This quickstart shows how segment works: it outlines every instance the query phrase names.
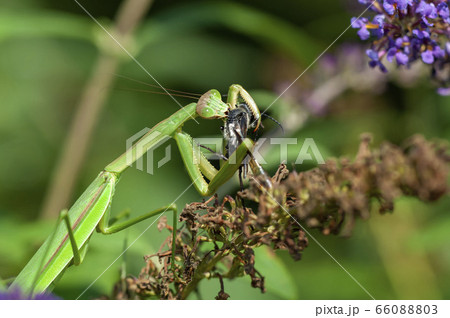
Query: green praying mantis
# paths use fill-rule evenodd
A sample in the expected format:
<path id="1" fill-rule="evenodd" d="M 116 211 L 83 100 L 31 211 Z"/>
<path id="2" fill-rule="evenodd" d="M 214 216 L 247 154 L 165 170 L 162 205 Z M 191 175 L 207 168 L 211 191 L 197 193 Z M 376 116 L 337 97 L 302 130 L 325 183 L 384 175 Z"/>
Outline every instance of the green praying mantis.
<path id="1" fill-rule="evenodd" d="M 239 176 L 249 165 L 254 175 L 262 175 L 264 186 L 270 188 L 272 183 L 251 153 L 255 142 L 247 137 L 247 130 L 252 128 L 256 131 L 261 123 L 261 114 L 252 97 L 241 85 L 230 85 L 226 104 L 218 90 L 213 89 L 202 95 L 196 103 L 190 103 L 156 125 L 123 154 L 104 168 L 69 210 L 63 210 L 60 214 L 60 221 L 55 230 L 47 239 L 11 284 L 10 289 L 18 288 L 31 295 L 43 292 L 60 277 L 68 266 L 81 264 L 85 256 L 89 239 L 95 230 L 103 234 L 112 234 L 167 211 L 172 211 L 174 218 L 173 240 L 176 236 L 177 208 L 174 203 L 117 224 L 119 220 L 128 217 L 130 211 L 124 211 L 110 221 L 110 209 L 116 186 L 123 172 L 149 150 L 167 137 L 174 138 L 181 154 L 186 169 L 197 191 L 203 196 L 211 195 L 239 170 Z M 224 136 L 228 143 L 228 159 L 223 162 L 218 171 L 199 149 L 200 145 L 196 144 L 191 136 L 181 129 L 188 120 L 199 117 L 206 119 L 219 119 L 224 121 Z M 172 266 L 174 263 L 174 252 L 172 247 Z"/>

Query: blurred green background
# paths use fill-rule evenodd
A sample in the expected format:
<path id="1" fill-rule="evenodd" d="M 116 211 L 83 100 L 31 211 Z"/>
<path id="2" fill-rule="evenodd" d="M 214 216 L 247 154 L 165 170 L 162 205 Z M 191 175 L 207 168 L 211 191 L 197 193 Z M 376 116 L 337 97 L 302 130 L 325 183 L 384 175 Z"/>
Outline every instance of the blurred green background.
<path id="1" fill-rule="evenodd" d="M 16 275 L 51 231 L 55 222 L 42 218 L 42 209 L 82 94 L 101 54 L 117 55 L 120 65 L 112 76 L 113 84 L 96 122 L 87 153 L 79 171 L 70 203 L 74 201 L 102 168 L 125 150 L 125 140 L 145 127 L 151 127 L 180 108 L 170 97 L 134 91 L 149 88 L 115 74 L 154 84 L 153 80 L 134 62 L 123 54 L 105 32 L 98 27 L 73 0 L 0 0 L 0 277 L 5 279 Z M 272 103 L 283 89 L 298 76 L 348 27 L 350 18 L 363 12 L 356 0 L 288 1 L 172 1 L 155 1 L 126 47 L 141 64 L 165 87 L 199 93 L 215 88 L 225 93 L 231 83 L 239 83 L 249 90 L 263 109 Z M 374 147 L 384 140 L 397 143 L 418 132 L 429 138 L 450 139 L 450 99 L 436 95 L 433 85 L 421 70 L 382 76 L 375 70 L 367 70 L 365 56 L 361 53 L 360 58 L 343 63 L 326 56 L 313 65 L 270 109 L 269 113 L 285 125 L 287 137 L 314 138 L 325 158 L 356 154 L 360 133 L 368 131 L 374 134 Z M 377 299 L 450 298 L 450 200 L 448 196 L 433 204 L 424 204 L 415 199 L 399 198 L 394 214 L 379 216 L 375 209 L 370 221 L 357 221 L 352 238 L 325 236 L 316 231 L 310 231 L 336 259 Z M 369 299 L 368 295 L 311 239 L 301 261 L 295 262 L 283 251 L 271 256 L 259 251 L 256 267 L 266 277 L 267 293 L 251 288 L 248 278 L 225 282 L 225 291 L 234 299 Z M 129 206 L 135 215 L 172 202 L 191 183 L 172 141 L 173 159 L 151 176 L 135 169 L 129 169 L 118 186 L 112 209 L 114 214 Z M 53 291 L 65 299 L 75 298 L 112 263 L 123 250 L 124 242 L 132 242 L 149 224 L 144 222 L 127 231 L 110 236 L 93 235 L 87 256 L 82 266 L 70 268 Z M 168 233 L 160 233 L 153 225 L 126 253 L 127 272 L 137 274 L 144 264 L 143 256 L 156 252 Z M 111 27 L 121 1 L 79 1 L 105 27 Z M 120 259 L 103 274 L 82 298 L 92 298 L 110 294 L 124 260 Z M 308 103 L 308 92 L 324 90 L 330 78 L 344 84 L 318 113 Z M 184 129 L 196 137 L 219 136 L 218 123 L 201 121 L 201 126 L 190 122 Z M 350 28 L 327 53 L 345 56 L 344 43 L 359 43 L 355 32 Z M 213 299 L 220 287 L 216 280 L 201 283 L 201 295 L 207 299 Z M 191 188 L 176 202 L 179 207 L 202 198 Z M 266 122 L 266 134 L 281 136 L 274 123 Z M 237 182 L 233 179 L 219 194 L 237 190 Z M 279 162 L 273 159 L 265 167 L 270 173 L 274 172 Z M 272 148 L 270 158 L 276 158 L 280 148 Z M 358 76 L 362 79 L 356 84 L 351 80 Z M 98 91 L 107 90 L 106 86 L 95 87 Z M 182 105 L 190 100 L 177 98 Z M 295 147 L 290 152 L 295 160 Z M 162 150 L 155 155 L 163 157 Z M 295 168 L 308 169 L 310 165 Z"/>

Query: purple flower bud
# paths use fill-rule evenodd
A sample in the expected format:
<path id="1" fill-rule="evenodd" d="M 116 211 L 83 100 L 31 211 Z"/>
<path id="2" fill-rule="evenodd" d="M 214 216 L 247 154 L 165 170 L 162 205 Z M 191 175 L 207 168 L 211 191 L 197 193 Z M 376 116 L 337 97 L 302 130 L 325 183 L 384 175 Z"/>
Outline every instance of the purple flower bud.
<path id="1" fill-rule="evenodd" d="M 386 59 L 390 62 L 392 62 L 397 52 L 397 48 L 393 47 L 394 48 L 389 49 L 387 55 L 386 54 Z"/>
<path id="2" fill-rule="evenodd" d="M 367 50 L 366 53 L 369 58 L 375 61 L 378 61 L 379 60 L 377 52 L 373 50 Z"/>
<path id="3" fill-rule="evenodd" d="M 433 3 L 427 3 L 423 0 L 419 3 L 419 4 L 416 10 L 416 14 L 418 14 L 422 15 L 422 20 L 425 24 L 429 26 L 433 26 L 433 23 L 429 22 L 427 18 L 434 19 L 438 17 L 438 16 L 436 8 Z"/>
<path id="4" fill-rule="evenodd" d="M 367 29 L 366 26 L 362 26 L 364 27 L 361 27 L 359 31 L 357 33 L 361 40 L 366 40 L 370 37 L 370 33 Z"/>
<path id="5" fill-rule="evenodd" d="M 402 48 L 404 41 L 404 39 L 402 38 L 397 38 L 395 41 L 395 46 L 398 48 Z"/>
<path id="6" fill-rule="evenodd" d="M 382 72 L 386 73 L 387 71 L 387 70 L 384 65 L 383 65 L 379 59 L 378 53 L 376 51 L 372 50 L 367 50 L 366 53 L 371 60 L 369 63 L 369 65 L 373 68 L 377 67 L 378 66 Z"/>
<path id="7" fill-rule="evenodd" d="M 366 25 L 367 22 L 368 24 L 368 19 L 364 18 L 359 18 L 353 17 L 351 20 L 351 24 L 352 28 L 360 28 Z"/>
<path id="8" fill-rule="evenodd" d="M 447 3 L 443 2 L 442 2 L 438 4 L 436 8 L 439 15 L 444 19 L 448 19 L 450 16 L 449 8 L 448 7 Z"/>
<path id="9" fill-rule="evenodd" d="M 438 88 L 437 91 L 438 94 L 444 96 L 450 96 L 450 88 L 448 87 L 440 87 L 442 88 Z"/>
<path id="10" fill-rule="evenodd" d="M 433 56 L 438 59 L 444 58 L 445 56 L 445 52 L 441 47 L 437 46 L 435 46 L 433 50 Z"/>
<path id="11" fill-rule="evenodd" d="M 381 14 L 374 16 L 373 22 L 374 24 L 378 24 L 381 27 L 383 27 L 385 19 L 385 16 Z"/>
<path id="12" fill-rule="evenodd" d="M 412 33 L 420 39 L 429 38 L 430 34 L 426 31 L 417 29 L 414 29 Z"/>
<path id="13" fill-rule="evenodd" d="M 33 297 L 27 296 L 22 293 L 20 289 L 12 289 L 14 290 L 0 291 L 0 300 L 26 300 L 30 299 L 39 300 L 59 300 L 60 298 L 50 293 L 44 293 L 38 294 Z"/>
<path id="14" fill-rule="evenodd" d="M 423 52 L 422 51 L 421 55 L 423 62 L 427 64 L 432 64 L 434 62 L 434 58 L 433 53 L 431 50 L 427 50 Z"/>
<path id="15" fill-rule="evenodd" d="M 420 14 L 424 16 L 432 19 L 437 18 L 437 11 L 435 5 L 432 3 L 428 3 L 423 0 L 419 3 L 419 4 L 416 10 L 416 14 Z"/>
<path id="16" fill-rule="evenodd" d="M 387 52 L 386 59 L 390 62 L 392 62 L 395 56 L 398 65 L 407 65 L 408 61 L 409 61 L 409 57 L 403 52 L 394 47 L 390 49 L 389 48 L 388 54 Z"/>
<path id="17" fill-rule="evenodd" d="M 393 5 L 388 3 L 387 1 L 383 3 L 383 7 L 386 12 L 390 15 L 393 15 L 395 11 L 395 9 Z"/>
<path id="18" fill-rule="evenodd" d="M 407 65 L 409 60 L 409 57 L 404 53 L 400 51 L 396 53 L 396 60 L 399 65 Z"/>
<path id="19" fill-rule="evenodd" d="M 413 0 L 398 0 L 396 1 L 399 9 L 403 11 L 404 10 L 406 10 L 408 6 L 412 6 L 413 4 Z"/>

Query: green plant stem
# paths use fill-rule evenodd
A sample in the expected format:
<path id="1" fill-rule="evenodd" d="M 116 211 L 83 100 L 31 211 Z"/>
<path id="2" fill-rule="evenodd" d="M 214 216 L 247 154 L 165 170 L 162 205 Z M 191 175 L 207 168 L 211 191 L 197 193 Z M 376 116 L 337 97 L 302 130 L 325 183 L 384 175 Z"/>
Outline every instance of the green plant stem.
<path id="1" fill-rule="evenodd" d="M 407 243 L 412 234 L 420 231 L 420 227 L 416 220 L 417 216 L 407 208 L 398 206 L 396 213 L 388 217 L 391 219 L 388 223 L 378 215 L 374 214 L 373 219 L 368 224 L 375 242 L 378 247 L 378 251 L 397 299 L 443 299 L 438 286 L 438 278 L 435 274 L 425 251 L 418 249 L 414 249 L 409 248 Z"/>
<path id="2" fill-rule="evenodd" d="M 123 58 L 118 54 L 112 55 L 104 50 L 99 56 L 90 79 L 87 83 L 83 92 L 68 134 L 65 141 L 62 153 L 57 164 L 48 188 L 40 214 L 40 219 L 53 219 L 58 215 L 59 211 L 68 206 L 88 149 L 95 127 L 111 88 L 115 72 Z M 113 34 L 118 38 L 120 43 L 127 43 L 131 37 L 138 24 L 143 18 L 153 2 L 152 0 L 125 0 L 118 11 Z"/>

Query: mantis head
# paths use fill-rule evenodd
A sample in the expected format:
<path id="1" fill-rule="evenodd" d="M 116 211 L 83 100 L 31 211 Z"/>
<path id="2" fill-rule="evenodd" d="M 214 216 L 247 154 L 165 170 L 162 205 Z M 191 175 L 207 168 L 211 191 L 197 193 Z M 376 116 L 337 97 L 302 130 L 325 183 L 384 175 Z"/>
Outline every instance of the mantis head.
<path id="1" fill-rule="evenodd" d="M 227 118 L 229 106 L 222 101 L 222 97 L 219 91 L 212 89 L 207 92 L 201 96 L 197 104 L 196 111 L 199 116 L 206 119 L 210 119 Z"/>

